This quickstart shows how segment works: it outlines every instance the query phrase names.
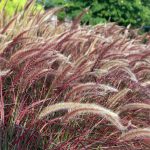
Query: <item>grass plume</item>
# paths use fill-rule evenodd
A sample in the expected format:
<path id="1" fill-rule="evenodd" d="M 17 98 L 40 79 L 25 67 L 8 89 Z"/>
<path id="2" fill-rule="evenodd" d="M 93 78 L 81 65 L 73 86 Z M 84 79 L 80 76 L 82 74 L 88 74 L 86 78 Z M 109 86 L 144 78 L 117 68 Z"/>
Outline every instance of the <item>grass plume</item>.
<path id="1" fill-rule="evenodd" d="M 114 23 L 92 26 L 80 26 L 79 23 L 80 16 L 70 25 L 60 22 L 55 26 L 50 20 L 51 16 L 63 8 L 58 8 L 45 12 L 34 12 L 31 8 L 34 4 L 29 2 L 21 13 L 17 12 L 11 17 L 3 15 L 4 12 L 0 12 L 0 74 L 1 116 L 0 143 L 3 149 L 96 149 L 101 148 L 110 149 L 117 146 L 122 148 L 132 149 L 138 145 L 138 149 L 150 149 L 143 141 L 141 137 L 149 135 L 149 128 L 150 120 L 148 115 L 150 106 L 150 88 L 149 84 L 150 78 L 150 41 L 149 34 L 145 35 L 138 35 L 137 31 L 124 28 Z M 79 114 L 81 119 L 64 124 L 61 122 L 76 118 Z M 64 108 L 68 113 L 63 112 Z M 125 133 L 120 132 L 126 129 Z M 138 136 L 138 141 L 134 140 Z M 122 142 L 128 140 L 128 143 Z M 135 36 L 131 35 L 135 32 Z M 83 116 L 81 114 L 89 114 Z"/>

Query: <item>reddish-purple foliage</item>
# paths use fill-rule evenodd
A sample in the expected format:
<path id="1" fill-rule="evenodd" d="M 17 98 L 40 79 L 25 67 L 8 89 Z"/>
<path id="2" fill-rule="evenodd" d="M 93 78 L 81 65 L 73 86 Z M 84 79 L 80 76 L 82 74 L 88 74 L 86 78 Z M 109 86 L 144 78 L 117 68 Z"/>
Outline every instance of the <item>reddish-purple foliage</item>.
<path id="1" fill-rule="evenodd" d="M 9 141 L 11 147 L 24 149 L 28 147 L 37 149 L 39 144 L 41 144 L 39 147 L 45 149 L 83 149 L 92 149 L 100 147 L 102 149 L 146 149 L 150 149 L 150 143 L 147 139 L 140 138 L 127 141 L 119 141 L 121 133 L 105 119 L 92 114 L 75 117 L 77 119 L 66 123 L 63 119 L 63 115 L 66 119 L 75 111 L 62 111 L 52 114 L 41 120 L 38 119 L 39 114 L 44 107 L 61 102 L 70 102 L 95 103 L 110 109 L 115 112 L 125 105 L 135 103 L 141 103 L 150 104 L 150 42 L 149 35 L 146 37 L 137 35 L 133 37 L 129 29 L 125 29 L 115 24 L 98 25 L 94 27 L 82 27 L 75 24 L 70 27 L 64 27 L 63 24 L 58 27 L 52 27 L 45 21 L 43 16 L 39 14 L 31 17 L 32 26 L 28 26 L 23 25 L 24 29 L 21 33 L 22 26 L 17 25 L 18 31 L 11 27 L 18 17 L 11 19 L 5 26 L 0 28 L 2 37 L 0 40 L 0 55 L 0 85 L 1 117 L 1 125 L 5 128 L 0 133 L 5 140 L 0 141 L 6 144 L 5 141 Z M 125 125 L 129 125 L 129 130 L 139 128 L 148 128 L 150 123 L 149 109 L 139 109 L 126 111 L 120 114 L 121 122 Z M 142 43 L 143 38 L 147 38 L 147 44 Z"/>

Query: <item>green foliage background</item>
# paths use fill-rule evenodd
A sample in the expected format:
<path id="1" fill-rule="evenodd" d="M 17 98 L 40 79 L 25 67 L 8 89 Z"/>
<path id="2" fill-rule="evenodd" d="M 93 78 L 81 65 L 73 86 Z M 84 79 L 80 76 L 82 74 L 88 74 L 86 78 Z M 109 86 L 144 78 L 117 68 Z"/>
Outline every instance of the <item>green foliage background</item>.
<path id="1" fill-rule="evenodd" d="M 82 19 L 82 23 L 90 24 L 94 25 L 98 23 L 102 23 L 107 21 L 118 22 L 118 24 L 126 26 L 130 24 L 134 27 L 140 27 L 143 25 L 150 25 L 150 0 L 39 0 L 40 2 L 44 4 L 46 10 L 47 9 L 56 6 L 65 6 L 65 9 L 58 15 L 60 19 L 64 19 L 66 16 L 71 19 L 75 18 L 78 15 L 82 12 L 84 8 L 90 7 L 88 13 L 84 15 Z"/>
<path id="2" fill-rule="evenodd" d="M 27 2 L 29 1 L 27 0 L 0 0 L 0 10 L 1 12 L 4 8 L 5 10 L 6 15 L 11 16 L 17 11 L 15 10 L 19 11 L 22 11 L 23 10 L 26 3 Z M 35 10 L 41 10 L 42 9 L 42 5 L 37 4 L 35 8 L 37 9 Z"/>
<path id="3" fill-rule="evenodd" d="M 81 23 L 84 24 L 90 24 L 94 25 L 99 23 L 103 23 L 109 21 L 116 22 L 120 25 L 128 26 L 127 25 L 131 24 L 133 27 L 150 26 L 150 0 L 35 0 L 41 5 L 36 5 L 38 6 L 37 8 L 41 9 L 42 5 L 43 5 L 45 9 L 54 8 L 52 7 L 59 6 L 64 6 L 64 10 L 59 13 L 58 16 L 60 20 L 64 20 L 65 16 L 69 19 L 73 19 L 81 13 L 85 8 L 89 7 L 89 11 L 82 18 Z M 24 7 L 24 6 L 27 1 L 28 0 L 8 0 L 5 8 L 7 13 L 7 15 L 13 15 L 16 10 L 16 8 L 21 11 Z M 2 10 L 5 5 L 6 1 L 7 0 L 1 0 L 0 3 L 0 11 Z"/>

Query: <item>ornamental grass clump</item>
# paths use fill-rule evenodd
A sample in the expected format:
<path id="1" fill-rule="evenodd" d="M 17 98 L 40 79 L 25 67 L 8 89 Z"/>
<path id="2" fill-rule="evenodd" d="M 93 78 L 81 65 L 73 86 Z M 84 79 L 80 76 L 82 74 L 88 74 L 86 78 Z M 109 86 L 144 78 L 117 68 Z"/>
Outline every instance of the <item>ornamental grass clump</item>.
<path id="1" fill-rule="evenodd" d="M 149 130 L 150 120 L 149 116 L 150 100 L 150 51 L 150 42 L 149 35 L 139 35 L 134 31 L 119 26 L 114 23 L 110 23 L 103 25 L 98 25 L 93 27 L 87 26 L 73 25 L 79 20 L 73 22 L 70 27 L 66 27 L 63 23 L 57 26 L 53 25 L 46 19 L 61 9 L 60 7 L 49 12 L 38 12 L 33 14 L 29 7 L 32 3 L 24 10 L 24 15 L 18 14 L 7 20 L 1 19 L 0 23 L 3 22 L 0 27 L 0 114 L 1 118 L 0 143 L 2 149 L 74 149 L 85 149 L 150 149 L 149 134 Z M 146 38 L 147 42 L 143 43 Z"/>

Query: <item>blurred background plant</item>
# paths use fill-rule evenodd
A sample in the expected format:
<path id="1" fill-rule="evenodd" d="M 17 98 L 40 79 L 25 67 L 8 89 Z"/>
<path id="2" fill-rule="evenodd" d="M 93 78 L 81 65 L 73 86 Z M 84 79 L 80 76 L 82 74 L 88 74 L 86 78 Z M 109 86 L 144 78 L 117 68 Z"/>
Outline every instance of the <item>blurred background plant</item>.
<path id="1" fill-rule="evenodd" d="M 116 22 L 120 25 L 126 26 L 130 24 L 131 24 L 132 27 L 138 27 L 147 26 L 143 28 L 146 30 L 149 30 L 150 22 L 149 15 L 150 17 L 150 5 L 149 1 L 145 0 L 132 0 L 132 2 L 129 0 L 86 0 L 88 1 L 80 0 L 34 0 L 37 2 L 36 5 L 36 9 L 38 10 L 43 8 L 46 10 L 56 7 L 60 6 L 64 6 L 64 9 L 57 14 L 59 20 L 62 21 L 66 19 L 71 20 L 72 20 L 82 12 L 85 8 L 89 8 L 89 9 L 88 13 L 85 13 L 82 18 L 81 21 L 82 24 L 91 25 L 95 25 L 100 23 L 111 22 Z M 0 12 L 4 7 L 6 11 L 5 10 L 6 15 L 12 16 L 17 10 L 20 11 L 23 9 L 27 1 L 28 0 L 20 0 L 22 1 L 14 0 L 1 0 L 0 5 Z"/>
<path id="2" fill-rule="evenodd" d="M 147 25 L 147 26 L 150 25 L 150 18 L 149 20 L 150 12 L 150 5 L 149 0 L 122 0 L 72 0 L 36 0 L 40 3 L 43 4 L 45 9 L 54 8 L 52 7 L 59 6 L 63 6 L 65 7 L 64 11 L 63 11 L 58 14 L 58 18 L 62 20 L 66 17 L 71 20 L 73 19 L 80 14 L 83 10 L 85 8 L 89 7 L 89 9 L 88 13 L 83 16 L 81 22 L 83 24 L 90 24 L 94 25 L 99 23 L 103 23 L 108 21 L 112 22 L 116 22 L 120 25 L 126 26 L 130 24 L 134 27 L 139 27 Z"/>
<path id="3" fill-rule="evenodd" d="M 13 16 L 15 13 L 20 11 L 24 9 L 22 8 L 24 8 L 26 3 L 27 3 L 27 0 L 1 0 L 0 3 L 0 10 L 1 12 L 4 8 L 5 10 L 5 15 L 9 16 Z M 34 9 L 40 10 L 41 8 L 42 10 L 42 5 L 41 5 L 38 3 L 37 2 L 35 6 L 34 4 Z"/>

